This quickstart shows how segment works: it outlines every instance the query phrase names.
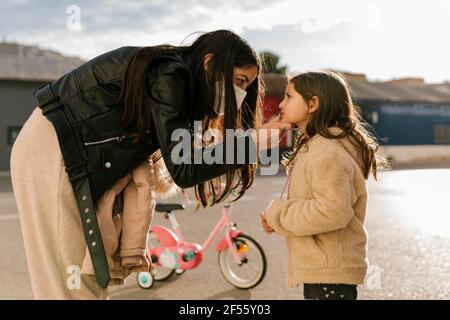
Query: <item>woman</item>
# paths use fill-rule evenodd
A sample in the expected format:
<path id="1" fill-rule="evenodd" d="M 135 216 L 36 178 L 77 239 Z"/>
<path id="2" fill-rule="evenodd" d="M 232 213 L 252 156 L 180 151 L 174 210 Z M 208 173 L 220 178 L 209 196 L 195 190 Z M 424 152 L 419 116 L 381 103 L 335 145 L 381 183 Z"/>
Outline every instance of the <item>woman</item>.
<path id="1" fill-rule="evenodd" d="M 39 104 L 25 124 L 14 145 L 11 157 L 11 172 L 14 191 L 20 215 L 28 266 L 34 297 L 39 299 L 92 298 L 106 298 L 110 275 L 95 212 L 95 204 L 102 194 L 149 157 L 156 150 L 160 149 L 167 168 L 176 184 L 183 188 L 195 186 L 197 198 L 205 206 L 221 202 L 235 186 L 239 187 L 240 198 L 253 182 L 256 166 L 249 161 L 244 164 L 215 164 L 179 163 L 171 155 L 178 142 L 172 140 L 172 133 L 179 128 L 192 133 L 194 120 L 201 120 L 205 129 L 213 126 L 222 115 L 224 129 L 257 128 L 261 88 L 261 66 L 258 56 L 246 41 L 230 31 L 220 30 L 201 35 L 191 46 L 175 47 L 166 45 L 150 47 L 123 47 L 94 58 L 50 84 L 38 89 L 35 93 Z M 81 276 L 81 284 L 75 288 L 68 285 L 68 280 L 83 262 L 87 243 L 97 281 Z M 257 134 L 234 137 L 234 144 L 244 143 L 247 152 L 258 143 Z M 282 130 L 290 129 L 290 125 L 277 120 L 261 127 Z M 225 175 L 225 188 L 216 190 L 214 179 Z M 225 150 L 228 142 L 226 138 L 224 143 L 216 145 L 216 153 Z"/>

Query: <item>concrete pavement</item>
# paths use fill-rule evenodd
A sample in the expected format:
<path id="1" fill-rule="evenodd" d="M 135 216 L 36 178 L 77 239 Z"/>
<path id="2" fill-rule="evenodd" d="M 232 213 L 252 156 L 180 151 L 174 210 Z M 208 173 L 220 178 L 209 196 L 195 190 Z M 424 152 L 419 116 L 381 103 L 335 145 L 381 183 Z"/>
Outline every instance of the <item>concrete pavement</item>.
<path id="1" fill-rule="evenodd" d="M 367 225 L 369 236 L 369 259 L 371 265 L 365 286 L 359 288 L 359 299 L 450 299 L 450 282 L 447 277 L 450 270 L 450 222 L 448 192 L 450 181 L 450 169 L 435 170 L 397 170 L 380 174 L 379 183 L 370 178 L 368 185 L 370 194 Z M 284 238 L 277 235 L 268 236 L 264 234 L 259 223 L 259 215 L 273 198 L 279 197 L 285 178 L 279 175 L 270 177 L 258 176 L 254 187 L 243 198 L 233 205 L 233 217 L 237 224 L 260 242 L 268 257 L 268 268 L 265 280 L 257 287 L 248 291 L 235 289 L 223 279 L 218 268 L 217 257 L 213 247 L 205 255 L 202 264 L 197 268 L 163 282 L 158 282 L 149 290 L 140 289 L 137 285 L 133 274 L 124 286 L 111 288 L 110 299 L 302 299 L 302 288 L 288 289 L 286 282 L 286 250 Z M 9 180 L 3 176 L 0 180 L 0 271 L 0 299 L 30 299 L 31 294 L 17 212 Z M 220 217 L 220 207 L 193 212 L 193 205 L 188 205 L 187 210 L 176 215 L 188 240 L 202 243 Z M 157 214 L 153 224 L 169 224 Z"/>

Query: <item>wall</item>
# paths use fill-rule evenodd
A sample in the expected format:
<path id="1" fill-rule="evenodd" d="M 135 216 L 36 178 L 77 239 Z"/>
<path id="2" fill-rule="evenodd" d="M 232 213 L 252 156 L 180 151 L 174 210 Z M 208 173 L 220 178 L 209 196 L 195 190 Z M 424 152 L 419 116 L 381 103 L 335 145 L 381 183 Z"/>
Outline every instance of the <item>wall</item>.
<path id="1" fill-rule="evenodd" d="M 363 109 L 364 117 L 374 129 L 377 137 L 380 138 L 384 145 L 419 145 L 440 144 L 445 145 L 450 144 L 450 105 L 425 104 L 412 103 L 408 104 L 381 103 L 377 106 L 366 106 L 362 105 Z"/>
<path id="2" fill-rule="evenodd" d="M 393 167 L 408 167 L 412 166 L 421 167 L 445 167 L 450 168 L 450 145 L 419 145 L 415 146 L 380 146 L 380 154 L 392 159 Z"/>
<path id="3" fill-rule="evenodd" d="M 21 127 L 30 115 L 36 105 L 36 101 L 33 95 L 33 91 L 45 83 L 40 82 L 5 80 L 0 80 L 0 171 L 8 171 L 10 167 L 10 154 L 12 146 L 8 144 L 8 128 L 17 127 Z"/>

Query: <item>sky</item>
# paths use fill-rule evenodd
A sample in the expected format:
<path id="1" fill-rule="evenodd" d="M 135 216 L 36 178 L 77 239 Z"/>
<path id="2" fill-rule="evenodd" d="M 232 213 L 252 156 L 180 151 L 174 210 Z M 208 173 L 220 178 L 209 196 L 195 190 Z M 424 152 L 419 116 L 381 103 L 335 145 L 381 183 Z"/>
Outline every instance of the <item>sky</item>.
<path id="1" fill-rule="evenodd" d="M 422 77 L 429 83 L 450 81 L 450 0 L 409 1 L 399 0 L 308 0 L 240 0 L 149 0 L 145 1 L 103 0 L 90 1 L 42 0 L 1 0 L 0 5 L 0 38 L 7 41 L 35 45 L 87 60 L 105 52 L 124 45 L 189 44 L 196 38 L 195 33 L 223 29 L 232 30 L 246 39 L 257 51 L 268 50 L 281 56 L 281 64 L 286 65 L 291 73 L 321 69 L 333 69 L 350 72 L 365 73 L 370 80 L 385 80 L 404 77 Z"/>

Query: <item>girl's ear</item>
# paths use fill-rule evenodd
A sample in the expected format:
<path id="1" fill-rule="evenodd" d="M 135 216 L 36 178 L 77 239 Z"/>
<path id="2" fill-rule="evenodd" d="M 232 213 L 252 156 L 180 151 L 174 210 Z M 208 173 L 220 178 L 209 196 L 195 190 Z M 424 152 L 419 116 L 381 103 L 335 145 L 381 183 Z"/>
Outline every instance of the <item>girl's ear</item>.
<path id="1" fill-rule="evenodd" d="M 310 100 L 309 103 L 309 107 L 308 111 L 309 113 L 313 113 L 317 111 L 319 107 L 319 98 L 317 96 L 313 96 Z"/>

